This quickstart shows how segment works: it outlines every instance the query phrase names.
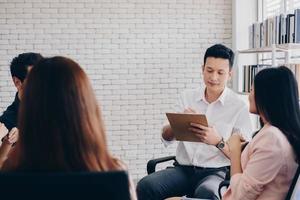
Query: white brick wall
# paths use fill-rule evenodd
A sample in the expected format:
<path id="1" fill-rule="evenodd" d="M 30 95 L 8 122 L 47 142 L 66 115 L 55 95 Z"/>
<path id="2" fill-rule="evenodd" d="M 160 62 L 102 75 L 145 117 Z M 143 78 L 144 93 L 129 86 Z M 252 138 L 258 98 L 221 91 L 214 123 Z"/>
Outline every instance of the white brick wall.
<path id="1" fill-rule="evenodd" d="M 231 0 L 225 0 L 92 0 L 0 0 L 0 109 L 3 110 L 12 102 L 15 92 L 9 73 L 9 63 L 13 57 L 20 53 L 30 51 L 39 52 L 46 56 L 61 55 L 68 56 L 79 62 L 91 79 L 94 89 L 103 109 L 110 149 L 127 163 L 133 178 L 137 180 L 146 174 L 146 161 L 155 157 L 170 155 L 175 153 L 175 145 L 165 150 L 160 141 L 160 130 L 165 117 L 164 113 L 170 110 L 177 98 L 177 94 L 186 88 L 196 87 L 201 81 L 201 67 L 204 50 L 210 45 L 219 42 L 231 46 Z"/>

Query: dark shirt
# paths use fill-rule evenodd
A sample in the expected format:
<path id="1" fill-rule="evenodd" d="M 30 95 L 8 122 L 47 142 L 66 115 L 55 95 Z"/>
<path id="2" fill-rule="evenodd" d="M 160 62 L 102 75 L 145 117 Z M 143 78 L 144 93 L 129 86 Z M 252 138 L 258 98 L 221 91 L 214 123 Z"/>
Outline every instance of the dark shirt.
<path id="1" fill-rule="evenodd" d="M 18 93 L 16 93 L 15 98 L 12 104 L 9 106 L 7 108 L 0 117 L 0 122 L 4 124 L 8 130 L 10 130 L 14 127 L 17 127 L 17 122 L 19 106 L 20 101 L 18 97 Z"/>

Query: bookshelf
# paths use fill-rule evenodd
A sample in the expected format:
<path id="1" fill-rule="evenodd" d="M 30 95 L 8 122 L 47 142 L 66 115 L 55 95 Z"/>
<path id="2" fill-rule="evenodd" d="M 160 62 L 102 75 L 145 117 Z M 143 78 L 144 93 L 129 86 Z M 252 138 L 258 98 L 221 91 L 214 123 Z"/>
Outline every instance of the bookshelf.
<path id="1" fill-rule="evenodd" d="M 242 50 L 237 51 L 236 56 L 237 54 L 237 60 L 236 60 L 238 68 L 238 85 L 235 89 L 237 93 L 242 94 L 249 94 L 250 86 L 255 75 L 257 73 L 262 69 L 268 67 L 273 67 L 278 66 L 278 61 L 284 61 L 279 64 L 289 66 L 293 65 L 298 67 L 293 67 L 293 73 L 297 74 L 296 70 L 300 70 L 299 66 L 300 56 L 296 56 L 292 57 L 291 54 L 293 52 L 300 52 L 300 43 L 289 43 L 287 44 L 274 44 L 270 46 L 266 47 L 257 48 L 253 48 Z M 245 72 L 246 68 L 249 66 L 243 65 L 242 61 L 239 58 L 241 54 L 257 54 L 255 55 L 263 54 L 267 53 L 271 54 L 271 58 L 264 58 L 256 60 L 255 65 L 251 65 L 248 73 L 249 77 L 244 77 L 248 75 Z M 277 57 L 277 52 L 283 52 L 285 55 L 285 57 Z M 271 61 L 271 64 L 266 64 L 265 61 Z M 297 80 L 300 81 L 296 75 Z M 249 74 L 249 73 L 253 73 L 254 74 Z"/>
<path id="2" fill-rule="evenodd" d="M 261 69 L 268 67 L 276 67 L 279 60 L 283 60 L 284 61 L 281 65 L 283 64 L 291 69 L 294 73 L 298 82 L 298 88 L 300 93 L 300 56 L 291 56 L 292 52 L 300 51 L 300 43 L 290 43 L 286 44 L 274 44 L 268 47 L 254 48 L 240 50 L 236 52 L 236 60 L 238 71 L 237 76 L 238 74 L 238 85 L 239 86 L 235 87 L 236 93 L 240 95 L 243 100 L 248 101 L 247 95 L 248 96 L 250 92 L 250 87 L 254 77 L 256 73 L 260 72 L 260 69 L 256 70 L 248 70 L 254 73 L 247 78 L 246 79 L 244 71 L 247 66 L 243 65 L 244 61 L 238 58 L 243 54 L 253 54 L 257 55 L 256 65 L 249 65 L 252 66 L 262 66 Z M 259 128 L 259 118 L 255 115 L 251 115 L 252 124 L 253 124 L 255 128 Z M 268 59 L 264 58 L 262 59 L 258 59 L 259 55 L 269 54 L 268 53 L 272 56 Z M 281 52 L 286 56 L 278 58 L 276 54 Z M 271 61 L 271 64 L 266 65 L 265 61 Z M 246 84 L 245 82 L 249 82 Z M 248 88 L 248 90 L 244 89 Z"/>
<path id="3" fill-rule="evenodd" d="M 288 67 L 293 71 L 299 84 L 300 81 L 300 8 L 293 11 L 288 11 L 285 9 L 283 13 L 279 15 L 265 18 L 258 13 L 257 16 L 250 21 L 247 32 L 247 27 L 243 26 L 243 30 L 240 30 L 236 33 L 242 32 L 242 35 L 238 34 L 235 36 L 241 41 L 238 41 L 240 47 L 250 47 L 246 49 L 237 48 L 236 55 L 236 65 L 233 83 L 233 88 L 239 95 L 243 99 L 248 103 L 248 96 L 252 82 L 256 74 L 262 69 L 266 67 L 274 67 L 284 65 Z M 259 121 L 257 117 L 253 115 L 252 120 L 254 123 L 255 127 L 259 127 Z M 246 44 L 248 38 L 249 43 Z M 240 29 L 240 27 L 236 28 Z"/>

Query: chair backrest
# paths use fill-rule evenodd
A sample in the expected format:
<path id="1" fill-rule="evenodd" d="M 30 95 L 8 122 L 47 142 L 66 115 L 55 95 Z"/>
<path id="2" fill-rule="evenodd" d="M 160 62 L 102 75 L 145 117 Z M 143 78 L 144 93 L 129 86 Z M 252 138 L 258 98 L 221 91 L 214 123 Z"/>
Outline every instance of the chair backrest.
<path id="1" fill-rule="evenodd" d="M 299 175 L 300 171 L 300 166 L 298 166 L 298 168 L 294 177 L 291 185 L 289 189 L 288 193 L 286 197 L 286 200 L 299 200 L 300 198 L 300 179 Z"/>
<path id="2" fill-rule="evenodd" d="M 29 173 L 25 172 L 19 173 L 0 173 L 0 196 L 4 199 L 14 200 L 27 199 L 33 200 L 42 199 L 49 199 L 54 200 L 58 199 L 71 200 L 98 199 L 125 200 L 129 200 L 130 198 L 128 175 L 125 171 L 115 171 L 113 172 L 98 172 L 92 173 L 88 172 L 60 173 Z"/>

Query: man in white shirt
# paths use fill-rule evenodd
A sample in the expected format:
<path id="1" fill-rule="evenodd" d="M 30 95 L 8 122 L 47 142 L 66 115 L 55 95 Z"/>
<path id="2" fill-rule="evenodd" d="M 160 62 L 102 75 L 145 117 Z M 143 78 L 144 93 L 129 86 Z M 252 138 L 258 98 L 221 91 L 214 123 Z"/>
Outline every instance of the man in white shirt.
<path id="1" fill-rule="evenodd" d="M 184 91 L 180 96 L 178 103 L 176 106 L 176 112 L 193 113 L 198 113 L 205 114 L 208 120 L 209 128 L 198 124 L 191 124 L 190 130 L 194 132 L 197 137 L 203 142 L 179 142 L 176 153 L 176 161 L 173 168 L 169 168 L 156 172 L 145 177 L 137 184 L 138 200 L 156 200 L 163 199 L 168 197 L 188 195 L 196 198 L 211 199 L 218 200 L 218 187 L 220 182 L 224 180 L 227 168 L 230 164 L 228 147 L 225 141 L 228 139 L 234 130 L 239 130 L 243 135 L 246 140 L 250 139 L 252 132 L 250 117 L 247 105 L 231 90 L 225 86 L 232 75 L 232 69 L 234 57 L 232 50 L 221 44 L 216 44 L 207 49 L 204 58 L 204 64 L 202 67 L 205 86 L 196 89 Z M 167 125 L 163 127 L 162 136 L 162 140 L 166 146 L 175 140 L 171 127 L 168 123 Z"/>

